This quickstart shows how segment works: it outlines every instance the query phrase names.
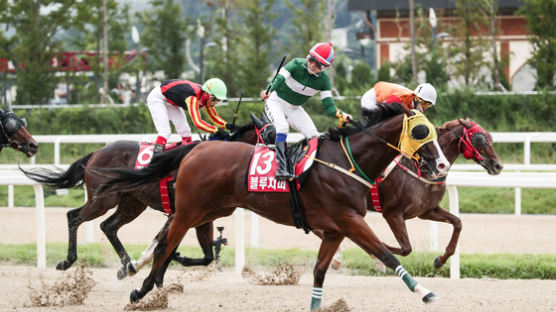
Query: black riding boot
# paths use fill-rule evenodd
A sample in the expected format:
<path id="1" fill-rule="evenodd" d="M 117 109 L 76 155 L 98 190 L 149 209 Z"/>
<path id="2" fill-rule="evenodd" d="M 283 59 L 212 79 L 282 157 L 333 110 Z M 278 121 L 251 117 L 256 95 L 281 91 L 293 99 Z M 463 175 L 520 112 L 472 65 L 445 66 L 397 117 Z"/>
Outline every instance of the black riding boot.
<path id="1" fill-rule="evenodd" d="M 275 147 L 276 145 L 276 160 L 278 164 L 278 166 L 275 178 L 278 180 L 283 180 L 288 179 L 294 177 L 289 169 L 288 161 L 286 155 L 287 146 L 285 141 L 279 141 L 281 142 L 276 142 Z"/>
<path id="2" fill-rule="evenodd" d="M 155 144 L 153 150 L 152 158 L 153 157 L 154 157 L 158 154 L 162 153 L 164 151 L 165 147 L 163 144 Z"/>

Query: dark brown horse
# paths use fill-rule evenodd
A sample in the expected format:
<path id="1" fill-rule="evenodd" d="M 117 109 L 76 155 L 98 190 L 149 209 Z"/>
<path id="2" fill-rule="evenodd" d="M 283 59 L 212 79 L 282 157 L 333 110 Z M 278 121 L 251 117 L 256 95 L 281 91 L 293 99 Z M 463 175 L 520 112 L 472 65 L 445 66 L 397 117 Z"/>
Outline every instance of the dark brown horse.
<path id="1" fill-rule="evenodd" d="M 0 109 L 0 151 L 6 146 L 23 153 L 28 157 L 34 156 L 38 150 L 38 143 L 29 133 L 26 128 L 27 124 L 25 119 L 18 116 L 14 113 L 9 111 L 4 111 Z"/>
<path id="2" fill-rule="evenodd" d="M 397 105 L 382 105 L 375 116 L 380 115 L 379 120 L 386 120 L 372 127 L 373 122 L 363 123 L 360 128 L 331 129 L 321 140 L 318 158 L 325 163 L 316 163 L 299 193 L 303 203 L 305 221 L 309 228 L 324 230 L 324 235 L 314 273 L 314 284 L 311 310 L 320 307 L 324 277 L 333 255 L 344 237 L 348 237 L 368 253 L 373 254 L 400 275 L 410 290 L 419 293 L 426 303 L 436 299 L 435 295 L 412 278 L 388 249 L 375 235 L 363 219 L 366 212 L 368 186 L 349 175 L 333 169 L 327 165 L 348 168 L 352 162 L 360 169 L 359 173 L 374 179 L 399 151 L 385 146 L 386 143 L 397 146 L 401 138 L 411 137 L 410 141 L 421 140 L 429 136 L 429 125 L 407 126 L 402 111 L 408 116 L 414 113 Z M 218 218 L 231 215 L 237 207 L 244 207 L 280 224 L 294 226 L 295 222 L 289 207 L 290 199 L 288 193 L 262 193 L 248 192 L 245 177 L 253 150 L 252 146 L 242 143 L 202 142 L 181 161 L 176 184 L 176 211 L 166 235 L 162 235 L 155 249 L 153 266 L 141 289 L 132 291 L 129 299 L 133 302 L 143 297 L 156 285 L 162 287 L 164 274 L 174 252 L 187 230 Z M 111 175 L 114 179 L 98 190 L 99 199 L 120 189 L 139 188 L 173 170 L 177 159 L 182 160 L 180 148 L 160 155 L 147 167 L 138 171 L 126 169 L 111 170 L 97 169 L 98 174 Z M 444 176 L 450 168 L 435 138 L 420 144 L 417 151 L 421 160 L 437 171 L 437 176 Z M 352 161 L 348 159 L 341 146 L 349 138 Z"/>
<path id="3" fill-rule="evenodd" d="M 392 253 L 405 256 L 411 253 L 412 249 L 405 224 L 405 220 L 417 217 L 426 220 L 449 223 L 453 225 L 453 233 L 444 254 L 435 258 L 434 263 L 435 268 L 440 268 L 455 251 L 462 227 L 461 219 L 440 207 L 440 203 L 446 191 L 446 187 L 443 181 L 435 181 L 426 170 L 418 173 L 412 161 L 403 157 L 391 171 L 386 170 L 386 175 L 381 182 L 377 184 L 383 216 L 390 227 L 401 248 L 387 246 Z M 503 166 L 492 144 L 490 134 L 479 125 L 470 119 L 464 120 L 458 119 L 444 123 L 444 128 L 439 128 L 439 135 L 438 142 L 449 162 L 453 164 L 460 154 L 464 154 L 465 158 L 473 160 L 484 168 L 491 175 L 499 174 Z M 368 210 L 375 210 L 370 197 Z M 416 175 L 422 177 L 417 179 Z"/>
<path id="4" fill-rule="evenodd" d="M 97 200 L 92 200 L 94 194 L 99 186 L 108 181 L 108 177 L 90 174 L 89 169 L 95 167 L 112 168 L 123 167 L 134 168 L 141 143 L 133 141 L 116 141 L 105 146 L 94 152 L 89 154 L 74 162 L 66 171 L 58 172 L 43 169 L 36 171 L 25 171 L 21 169 L 29 178 L 48 186 L 59 189 L 77 187 L 85 184 L 87 190 L 88 200 L 83 206 L 68 211 L 67 215 L 69 235 L 67 258 L 59 262 L 56 267 L 59 270 L 66 270 L 77 260 L 76 244 L 78 227 L 83 223 L 97 218 L 105 214 L 109 210 L 117 206 L 113 214 L 101 223 L 100 227 L 116 251 L 123 266 L 117 272 L 118 279 L 122 279 L 128 275 L 132 275 L 136 273 L 134 265 L 118 237 L 117 232 L 121 227 L 137 218 L 148 206 L 155 210 L 164 212 L 161 201 L 159 181 L 153 182 L 138 191 L 129 191 L 123 190 Z M 214 258 L 212 247 L 213 239 L 213 229 L 212 222 L 196 226 L 197 236 L 205 257 L 201 259 L 192 259 L 185 257 L 179 257 L 179 254 L 174 255 L 174 259 L 185 266 L 196 265 L 208 265 Z M 256 144 L 257 138 L 252 122 L 236 129 L 227 140 Z M 174 198 L 174 188 L 168 188 L 170 200 Z M 197 145 L 196 143 L 183 148 L 188 151 Z M 218 140 L 223 138 L 216 136 L 211 138 Z"/>

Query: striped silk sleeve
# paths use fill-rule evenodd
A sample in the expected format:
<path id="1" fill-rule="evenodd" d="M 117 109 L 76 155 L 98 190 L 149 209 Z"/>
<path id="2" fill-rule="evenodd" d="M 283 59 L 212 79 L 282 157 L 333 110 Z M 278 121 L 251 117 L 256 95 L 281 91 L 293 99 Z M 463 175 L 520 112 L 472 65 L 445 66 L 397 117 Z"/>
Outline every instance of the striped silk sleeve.
<path id="1" fill-rule="evenodd" d="M 210 107 L 207 105 L 206 107 L 209 117 L 213 124 L 220 128 L 222 128 L 226 125 L 226 121 L 225 121 L 219 116 L 214 107 Z"/>
<path id="2" fill-rule="evenodd" d="M 199 100 L 194 96 L 190 96 L 185 100 L 188 110 L 190 116 L 195 126 L 199 129 L 206 132 L 213 133 L 217 132 L 217 128 L 205 122 L 201 119 L 201 115 L 199 109 Z"/>

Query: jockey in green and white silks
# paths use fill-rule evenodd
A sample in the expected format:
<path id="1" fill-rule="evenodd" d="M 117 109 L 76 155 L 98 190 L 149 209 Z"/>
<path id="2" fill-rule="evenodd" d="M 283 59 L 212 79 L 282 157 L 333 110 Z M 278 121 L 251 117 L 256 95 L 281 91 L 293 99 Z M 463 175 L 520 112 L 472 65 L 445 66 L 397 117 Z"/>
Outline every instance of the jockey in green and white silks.
<path id="1" fill-rule="evenodd" d="M 286 139 L 290 126 L 294 129 L 308 138 L 317 137 L 319 133 L 310 117 L 301 106 L 311 97 L 320 92 L 323 107 L 330 116 L 337 116 L 342 122 L 351 119 L 351 115 L 343 112 L 337 108 L 332 98 L 330 78 L 325 69 L 330 66 L 334 59 L 334 50 L 331 43 L 317 43 L 311 50 L 306 59 L 300 58 L 295 58 L 285 65 L 279 72 L 267 94 L 266 90 L 261 91 L 261 98 L 266 100 L 265 111 L 276 129 L 276 159 L 278 163 L 278 169 L 276 175 L 276 179 L 287 179 L 293 177 L 293 168 L 288 168 L 286 157 Z"/>

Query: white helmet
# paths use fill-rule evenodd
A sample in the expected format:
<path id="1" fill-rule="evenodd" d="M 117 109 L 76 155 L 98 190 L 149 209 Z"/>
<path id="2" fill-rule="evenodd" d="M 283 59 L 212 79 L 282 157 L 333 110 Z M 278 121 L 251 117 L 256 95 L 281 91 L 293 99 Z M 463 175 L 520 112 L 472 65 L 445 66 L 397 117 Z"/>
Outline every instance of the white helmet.
<path id="1" fill-rule="evenodd" d="M 437 93 L 434 87 L 429 83 L 424 83 L 417 86 L 413 93 L 421 99 L 430 102 L 434 106 L 437 98 Z"/>

